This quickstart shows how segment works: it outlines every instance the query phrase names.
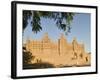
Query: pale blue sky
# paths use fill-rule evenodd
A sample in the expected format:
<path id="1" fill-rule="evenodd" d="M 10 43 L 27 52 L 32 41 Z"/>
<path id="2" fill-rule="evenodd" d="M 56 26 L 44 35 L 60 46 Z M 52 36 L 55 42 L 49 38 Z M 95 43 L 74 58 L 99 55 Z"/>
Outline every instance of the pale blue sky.
<path id="1" fill-rule="evenodd" d="M 90 21 L 91 15 L 88 13 L 77 13 L 79 14 L 75 14 L 73 21 L 71 25 L 72 29 L 71 27 L 71 34 L 70 32 L 67 36 L 66 34 L 65 36 L 68 42 L 71 43 L 74 37 L 76 37 L 78 42 L 80 43 L 84 43 L 86 51 L 90 52 L 91 50 L 90 48 L 91 44 L 90 46 L 91 41 L 89 40 L 91 39 L 90 35 L 91 37 L 90 33 L 91 35 L 90 31 L 91 33 L 90 29 L 91 31 L 90 26 L 91 26 L 90 23 L 91 25 Z M 50 38 L 51 39 L 55 41 L 56 39 L 57 41 L 60 36 L 60 33 L 64 33 L 65 34 L 65 32 L 60 30 L 57 28 L 55 23 L 54 20 L 49 19 L 41 18 L 41 21 L 42 31 L 41 31 L 36 34 L 33 33 L 31 28 L 32 28 L 30 24 L 29 23 L 26 29 L 25 28 L 23 39 L 25 40 L 29 38 L 34 39 L 41 39 L 43 37 L 44 33 L 45 33 L 47 32 Z"/>

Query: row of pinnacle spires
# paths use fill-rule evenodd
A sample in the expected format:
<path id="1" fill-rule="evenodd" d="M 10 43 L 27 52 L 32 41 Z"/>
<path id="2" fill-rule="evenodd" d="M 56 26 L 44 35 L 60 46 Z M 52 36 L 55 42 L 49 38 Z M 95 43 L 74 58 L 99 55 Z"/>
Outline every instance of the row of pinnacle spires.
<path id="1" fill-rule="evenodd" d="M 43 39 L 47 39 L 50 40 L 50 39 L 47 32 L 44 34 L 44 35 Z M 60 39 L 65 39 L 67 41 L 63 33 L 61 33 Z M 72 42 L 76 42 L 77 44 L 77 40 L 75 36 Z M 28 40 L 30 40 L 29 36 L 27 39 Z"/>

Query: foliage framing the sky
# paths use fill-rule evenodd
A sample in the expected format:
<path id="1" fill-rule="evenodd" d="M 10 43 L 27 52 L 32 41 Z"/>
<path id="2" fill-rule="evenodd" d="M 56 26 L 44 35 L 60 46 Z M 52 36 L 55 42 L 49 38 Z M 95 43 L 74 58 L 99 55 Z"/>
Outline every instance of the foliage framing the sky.
<path id="1" fill-rule="evenodd" d="M 58 28 L 59 29 L 65 31 L 66 31 L 66 33 L 70 32 L 71 27 L 70 26 L 73 19 L 74 13 L 66 12 L 67 13 L 63 12 L 50 12 L 42 11 L 38 11 L 24 10 L 23 13 L 23 29 L 24 31 L 28 24 L 28 19 L 31 19 L 32 16 L 31 26 L 32 24 L 32 30 L 35 34 L 36 33 L 42 30 L 41 22 L 39 21 L 41 21 L 41 17 L 47 19 L 48 18 L 49 19 L 53 19 Z"/>

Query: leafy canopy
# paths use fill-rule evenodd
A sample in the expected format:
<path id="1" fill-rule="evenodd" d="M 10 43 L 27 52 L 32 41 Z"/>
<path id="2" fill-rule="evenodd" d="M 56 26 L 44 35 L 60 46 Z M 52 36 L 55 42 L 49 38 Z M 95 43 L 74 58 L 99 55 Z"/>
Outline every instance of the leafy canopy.
<path id="1" fill-rule="evenodd" d="M 32 31 L 35 33 L 36 33 L 42 30 L 41 21 L 40 23 L 41 19 L 42 18 L 47 18 L 45 19 L 49 18 L 47 19 L 52 19 L 56 22 L 55 23 L 59 29 L 67 32 L 70 32 L 71 27 L 70 26 L 73 19 L 74 13 L 69 12 L 63 13 L 65 12 L 52 12 L 40 11 L 36 11 L 24 10 L 23 13 L 23 29 L 24 31 L 28 24 L 28 19 L 31 19 L 32 16 L 32 22 L 31 23 L 32 27 Z"/>
<path id="2" fill-rule="evenodd" d="M 26 50 L 26 47 L 23 47 L 23 63 L 24 65 L 32 63 L 31 62 L 31 60 L 33 60 L 35 58 L 32 54 L 32 53 Z"/>

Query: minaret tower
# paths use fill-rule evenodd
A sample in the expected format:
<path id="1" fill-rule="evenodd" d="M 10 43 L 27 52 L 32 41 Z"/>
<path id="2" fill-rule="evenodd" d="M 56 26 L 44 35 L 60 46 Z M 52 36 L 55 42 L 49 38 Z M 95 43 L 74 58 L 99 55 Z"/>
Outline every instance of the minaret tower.
<path id="1" fill-rule="evenodd" d="M 61 36 L 59 40 L 58 41 L 58 50 L 60 55 L 63 54 L 67 53 L 66 52 L 67 43 L 66 39 L 62 33 Z"/>
<path id="2" fill-rule="evenodd" d="M 43 38 L 43 42 L 46 43 L 50 42 L 50 40 L 48 36 L 48 33 L 45 33 Z"/>

